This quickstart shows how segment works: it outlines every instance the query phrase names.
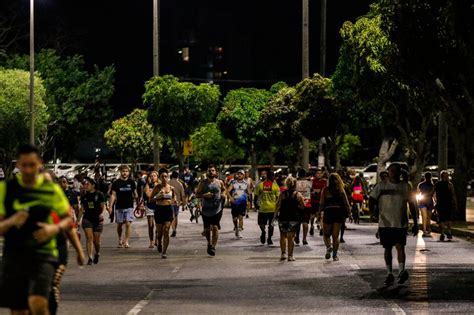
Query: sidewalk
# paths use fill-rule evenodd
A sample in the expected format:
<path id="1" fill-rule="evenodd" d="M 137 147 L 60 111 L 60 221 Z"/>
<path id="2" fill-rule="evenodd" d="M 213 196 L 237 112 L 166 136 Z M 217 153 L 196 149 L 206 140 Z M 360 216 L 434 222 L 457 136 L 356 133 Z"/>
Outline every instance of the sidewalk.
<path id="1" fill-rule="evenodd" d="M 452 234 L 455 236 L 465 237 L 469 239 L 474 240 L 474 198 L 468 198 L 467 202 L 466 217 L 466 222 L 453 222 L 452 230 Z M 432 223 L 432 230 L 439 233 L 439 225 L 436 223 Z"/>

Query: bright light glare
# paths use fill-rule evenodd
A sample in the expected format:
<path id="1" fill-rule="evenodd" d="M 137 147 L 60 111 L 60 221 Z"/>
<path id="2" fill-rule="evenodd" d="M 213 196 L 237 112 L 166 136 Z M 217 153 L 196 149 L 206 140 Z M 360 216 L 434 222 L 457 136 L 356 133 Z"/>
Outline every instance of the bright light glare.
<path id="1" fill-rule="evenodd" d="M 422 200 L 423 200 L 423 195 L 420 193 L 416 195 L 416 199 L 418 202 Z"/>

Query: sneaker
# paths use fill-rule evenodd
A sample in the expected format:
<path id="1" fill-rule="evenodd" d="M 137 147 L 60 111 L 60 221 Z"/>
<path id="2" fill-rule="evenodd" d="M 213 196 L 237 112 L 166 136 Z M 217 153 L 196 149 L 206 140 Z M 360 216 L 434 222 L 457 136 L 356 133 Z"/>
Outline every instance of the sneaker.
<path id="1" fill-rule="evenodd" d="M 93 263 L 96 264 L 99 262 L 99 258 L 100 256 L 101 255 L 97 254 L 94 256 Z"/>
<path id="2" fill-rule="evenodd" d="M 287 253 L 282 253 L 280 259 L 280 261 L 283 261 L 287 259 L 286 254 Z"/>
<path id="3" fill-rule="evenodd" d="M 299 238 L 295 238 L 294 241 L 295 244 L 298 245 L 300 244 L 300 242 Z"/>
<path id="4" fill-rule="evenodd" d="M 266 236 L 265 232 L 262 232 L 261 237 L 260 235 L 260 240 L 262 244 L 265 244 L 265 240 Z"/>
<path id="5" fill-rule="evenodd" d="M 194 221 L 195 217 L 194 215 L 191 215 L 190 220 L 192 223 Z"/>
<path id="6" fill-rule="evenodd" d="M 213 256 L 212 253 L 212 247 L 209 243 L 207 246 L 207 253 L 212 256 Z"/>
<path id="7" fill-rule="evenodd" d="M 247 213 L 245 217 L 247 218 L 245 219 L 249 219 L 249 215 Z"/>
<path id="8" fill-rule="evenodd" d="M 445 239 L 445 235 L 443 234 L 441 234 L 439 239 L 440 241 L 444 241 Z"/>
<path id="9" fill-rule="evenodd" d="M 395 279 L 393 275 L 394 274 L 389 274 L 385 280 L 384 283 L 387 287 L 388 286 L 394 283 Z"/>
<path id="10" fill-rule="evenodd" d="M 303 240 L 303 245 L 308 245 L 308 242 L 305 240 Z"/>
<path id="11" fill-rule="evenodd" d="M 171 237 L 176 237 L 177 232 L 175 231 L 173 231 L 171 235 Z"/>
<path id="12" fill-rule="evenodd" d="M 320 230 L 321 230 L 321 228 L 319 224 L 317 224 L 317 229 Z"/>
<path id="13" fill-rule="evenodd" d="M 311 226 L 309 232 L 310 235 L 313 236 L 314 236 L 314 226 Z"/>
<path id="14" fill-rule="evenodd" d="M 271 238 L 268 238 L 267 243 L 269 245 L 273 245 L 273 242 Z"/>
<path id="15" fill-rule="evenodd" d="M 211 246 L 210 249 L 209 254 L 210 256 L 214 256 L 216 255 L 216 251 L 215 247 Z"/>
<path id="16" fill-rule="evenodd" d="M 339 261 L 339 259 L 337 255 L 333 255 L 333 261 Z"/>
<path id="17" fill-rule="evenodd" d="M 164 252 L 162 255 L 162 259 L 166 259 L 167 257 L 167 256 Z"/>
<path id="18" fill-rule="evenodd" d="M 160 244 L 158 244 L 157 249 L 158 253 L 161 253 L 162 251 L 162 245 Z"/>
<path id="19" fill-rule="evenodd" d="M 87 263 L 87 265 L 92 265 L 93 263 L 93 261 L 90 257 Z"/>
<path id="20" fill-rule="evenodd" d="M 332 251 L 332 248 L 329 247 L 329 249 L 328 247 L 325 255 L 325 259 L 330 259 Z"/>
<path id="21" fill-rule="evenodd" d="M 409 276 L 408 272 L 405 270 L 401 272 L 398 277 L 398 283 L 401 284 L 405 283 L 408 280 Z"/>
<path id="22" fill-rule="evenodd" d="M 322 236 L 323 236 L 323 231 L 321 228 L 319 231 L 319 235 Z"/>
<path id="23" fill-rule="evenodd" d="M 340 240 L 340 243 L 345 243 L 345 241 L 342 237 Z"/>
<path id="24" fill-rule="evenodd" d="M 453 238 L 452 234 L 448 233 L 450 234 L 447 234 L 447 238 L 448 240 L 452 240 Z"/>
<path id="25" fill-rule="evenodd" d="M 288 261 L 295 261 L 295 258 L 292 256 L 288 256 Z"/>

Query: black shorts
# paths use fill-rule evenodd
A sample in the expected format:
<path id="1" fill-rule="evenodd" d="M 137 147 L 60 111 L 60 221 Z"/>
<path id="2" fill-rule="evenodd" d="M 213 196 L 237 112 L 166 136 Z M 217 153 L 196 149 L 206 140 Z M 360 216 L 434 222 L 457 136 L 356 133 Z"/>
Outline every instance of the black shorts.
<path id="1" fill-rule="evenodd" d="M 246 202 L 243 202 L 237 205 L 235 204 L 231 204 L 231 209 L 232 217 L 235 218 L 239 216 L 245 216 L 247 212 L 247 207 Z"/>
<path id="2" fill-rule="evenodd" d="M 272 223 L 275 213 L 271 212 L 268 213 L 264 212 L 259 212 L 258 215 L 258 225 L 269 225 Z"/>
<path id="3" fill-rule="evenodd" d="M 56 268 L 54 263 L 46 261 L 40 261 L 29 258 L 8 258 L 4 257 L 2 264 L 2 277 L 0 287 L 0 306 L 17 310 L 24 310 L 29 308 L 28 303 L 28 296 L 33 295 L 43 296 L 48 299 L 52 289 Z"/>
<path id="4" fill-rule="evenodd" d="M 407 232 L 407 228 L 388 228 L 380 227 L 379 230 L 380 241 L 381 245 L 385 248 L 390 248 L 396 245 L 401 245 L 405 246 L 406 244 Z"/>
<path id="5" fill-rule="evenodd" d="M 318 203 L 313 203 L 311 209 L 311 215 L 316 216 L 318 213 L 320 208 L 320 204 Z"/>
<path id="6" fill-rule="evenodd" d="M 447 222 L 452 221 L 452 211 L 448 208 L 437 208 L 436 210 L 438 214 L 439 222 Z"/>
<path id="7" fill-rule="evenodd" d="M 220 227 L 220 222 L 222 217 L 223 211 L 221 210 L 220 212 L 213 216 L 208 216 L 202 215 L 203 224 L 205 229 L 209 229 L 211 225 Z"/>
<path id="8" fill-rule="evenodd" d="M 172 205 L 171 207 L 171 205 L 162 206 L 164 205 L 156 205 L 156 209 L 153 211 L 155 211 L 154 218 L 156 224 L 163 224 L 166 222 L 172 222 L 174 218 Z"/>
<path id="9" fill-rule="evenodd" d="M 307 225 L 310 221 L 310 220 L 312 213 L 312 207 L 305 207 L 303 211 L 302 212 L 302 223 L 307 223 Z"/>
<path id="10" fill-rule="evenodd" d="M 92 229 L 94 233 L 102 233 L 103 231 L 103 224 L 104 218 L 100 219 L 97 221 L 90 220 L 83 218 L 82 221 L 82 225 L 83 229 L 90 228 Z"/>

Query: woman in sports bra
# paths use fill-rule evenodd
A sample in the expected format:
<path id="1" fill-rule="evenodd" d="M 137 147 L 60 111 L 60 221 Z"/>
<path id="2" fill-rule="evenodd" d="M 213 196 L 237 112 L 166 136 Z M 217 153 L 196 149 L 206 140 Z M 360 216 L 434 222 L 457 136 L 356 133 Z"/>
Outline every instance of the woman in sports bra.
<path id="1" fill-rule="evenodd" d="M 293 255 L 295 231 L 301 222 L 302 212 L 305 207 L 303 197 L 296 189 L 297 180 L 293 177 L 288 177 L 285 183 L 287 189 L 280 194 L 277 203 L 275 217 L 279 219 L 280 236 L 281 258 L 282 261 L 286 259 L 286 252 L 288 248 L 288 261 L 295 261 Z"/>
<path id="2" fill-rule="evenodd" d="M 160 182 L 158 178 L 158 172 L 152 171 L 147 178 L 147 182 L 144 189 L 144 195 L 146 214 L 148 226 L 148 231 L 150 243 L 148 248 L 154 248 L 157 244 L 155 237 L 155 227 L 154 214 L 156 205 L 151 198 L 151 195 L 154 188 Z"/>
<path id="3" fill-rule="evenodd" d="M 337 253 L 339 245 L 339 236 L 341 228 L 347 217 L 351 216 L 351 211 L 346 193 L 344 189 L 344 184 L 340 176 L 336 172 L 329 175 L 328 186 L 322 191 L 321 196 L 320 207 L 323 218 L 323 224 L 324 242 L 327 248 L 325 258 L 329 260 L 332 254 L 334 262 L 339 260 Z M 332 238 L 332 245 L 331 242 L 331 236 Z"/>
<path id="4" fill-rule="evenodd" d="M 167 250 L 169 243 L 169 230 L 174 217 L 172 206 L 175 202 L 175 195 L 173 187 L 168 184 L 169 178 L 168 170 L 164 169 L 160 169 L 158 174 L 161 182 L 155 186 L 152 192 L 151 197 L 156 206 L 154 216 L 157 234 L 156 236 L 157 242 L 157 249 L 159 253 L 162 253 L 162 258 L 167 258 Z"/>

